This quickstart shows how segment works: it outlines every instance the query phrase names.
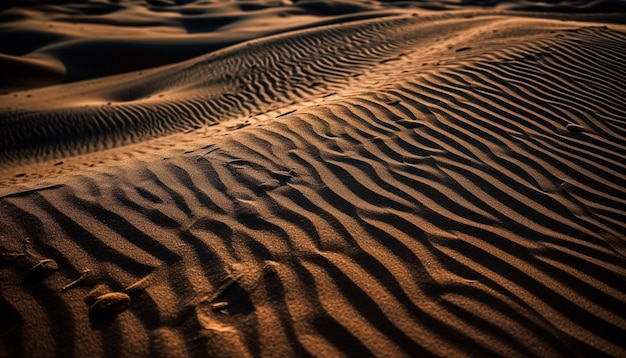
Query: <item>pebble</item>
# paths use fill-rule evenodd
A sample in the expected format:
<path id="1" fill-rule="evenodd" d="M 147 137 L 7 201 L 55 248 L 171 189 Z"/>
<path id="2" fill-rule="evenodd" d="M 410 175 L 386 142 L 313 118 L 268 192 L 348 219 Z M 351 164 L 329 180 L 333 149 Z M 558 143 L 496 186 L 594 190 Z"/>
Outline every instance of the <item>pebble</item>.
<path id="1" fill-rule="evenodd" d="M 120 313 L 127 309 L 130 305 L 130 296 L 124 293 L 118 292 L 111 292 L 98 296 L 92 304 L 90 305 L 89 310 L 90 314 L 100 316 L 115 315 Z"/>

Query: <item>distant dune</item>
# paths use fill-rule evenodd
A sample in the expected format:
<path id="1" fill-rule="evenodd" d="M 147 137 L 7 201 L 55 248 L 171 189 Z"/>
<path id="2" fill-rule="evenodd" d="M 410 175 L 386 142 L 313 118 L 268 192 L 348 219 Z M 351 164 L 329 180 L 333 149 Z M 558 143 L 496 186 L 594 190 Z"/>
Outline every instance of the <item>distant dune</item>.
<path id="1" fill-rule="evenodd" d="M 0 5 L 0 45 L 0 326 L 0 357 L 90 356 L 223 357 L 272 356 L 391 356 L 626 357 L 626 8 L 621 1 L 472 1 L 292 1 L 229 1 L 108 0 L 81 2 L 28 0 Z"/>

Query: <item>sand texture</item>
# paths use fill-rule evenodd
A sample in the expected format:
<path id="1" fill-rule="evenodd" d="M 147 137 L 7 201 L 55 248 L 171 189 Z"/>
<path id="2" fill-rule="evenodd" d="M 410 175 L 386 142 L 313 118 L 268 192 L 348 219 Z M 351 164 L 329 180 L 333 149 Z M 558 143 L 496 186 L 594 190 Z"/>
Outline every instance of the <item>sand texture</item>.
<path id="1" fill-rule="evenodd" d="M 15 41 L 0 44 L 0 162 L 0 357 L 243 357 L 254 356 L 453 357 L 626 357 L 626 42 L 626 10 L 621 1 L 505 2 L 500 3 L 311 1 L 277 2 L 136 1 L 42 2 L 31 0 L 1 7 L 0 34 Z"/>

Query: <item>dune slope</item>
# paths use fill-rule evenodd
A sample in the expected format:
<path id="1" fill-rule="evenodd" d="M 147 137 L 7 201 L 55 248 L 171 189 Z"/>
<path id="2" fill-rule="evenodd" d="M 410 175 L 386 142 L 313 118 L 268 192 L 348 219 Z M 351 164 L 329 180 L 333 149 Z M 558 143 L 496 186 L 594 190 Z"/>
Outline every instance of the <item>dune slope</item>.
<path id="1" fill-rule="evenodd" d="M 231 47 L 207 56 L 129 76 L 101 79 L 20 93 L 0 115 L 5 184 L 0 190 L 1 315 L 0 356 L 72 355 L 237 356 L 389 356 L 625 356 L 626 304 L 626 165 L 626 86 L 626 31 L 620 26 L 481 12 L 372 19 L 286 34 Z M 35 171 L 48 175 L 59 166 L 84 162 L 110 155 L 94 168 L 77 167 L 42 181 L 32 179 Z M 127 160 L 110 160 L 121 151 L 132 153 Z"/>

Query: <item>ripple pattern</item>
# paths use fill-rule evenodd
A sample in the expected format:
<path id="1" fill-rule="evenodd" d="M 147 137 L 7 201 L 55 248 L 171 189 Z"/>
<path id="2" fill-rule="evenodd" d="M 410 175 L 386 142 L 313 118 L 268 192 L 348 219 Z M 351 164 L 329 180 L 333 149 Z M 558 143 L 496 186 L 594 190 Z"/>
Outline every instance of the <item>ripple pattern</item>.
<path id="1" fill-rule="evenodd" d="M 130 354 L 244 356 L 520 356 L 625 356 L 626 305 L 626 176 L 625 33 L 599 26 L 539 32 L 534 39 L 463 50 L 436 65 L 425 62 L 419 29 L 441 28 L 447 19 L 370 20 L 346 27 L 336 27 L 268 40 L 285 52 L 269 47 L 262 57 L 276 72 L 267 74 L 246 63 L 258 44 L 227 51 L 193 70 L 209 72 L 213 63 L 229 63 L 223 74 L 242 71 L 223 83 L 246 83 L 238 93 L 203 102 L 199 99 L 150 104 L 132 103 L 115 112 L 120 124 L 136 110 L 144 114 L 159 108 L 198 124 L 223 113 L 243 115 L 271 106 L 321 94 L 316 105 L 303 106 L 270 121 L 196 143 L 199 150 L 161 161 L 134 161 L 109 167 L 105 173 L 89 172 L 74 175 L 57 185 L 6 194 L 0 198 L 2 257 L 0 308 L 3 318 L 0 345 L 8 355 L 31 356 L 43 351 L 62 356 L 85 352 L 122 356 Z M 97 316 L 89 312 L 89 297 L 127 299 L 130 307 L 116 314 Z M 27 273 L 43 259 L 53 259 L 59 268 L 33 280 Z M 454 26 L 473 28 L 497 24 L 500 18 L 491 14 Z M 328 96 L 307 84 L 309 75 L 337 94 Z M 180 122 L 165 122 L 151 130 L 167 131 Z M 67 289 L 62 288 L 86 272 L 84 280 Z M 333 49 L 350 37 L 346 50 Z M 178 89 L 201 85 L 182 81 Z M 347 76 L 358 74 L 348 87 Z M 367 40 L 367 51 L 357 50 Z"/>

